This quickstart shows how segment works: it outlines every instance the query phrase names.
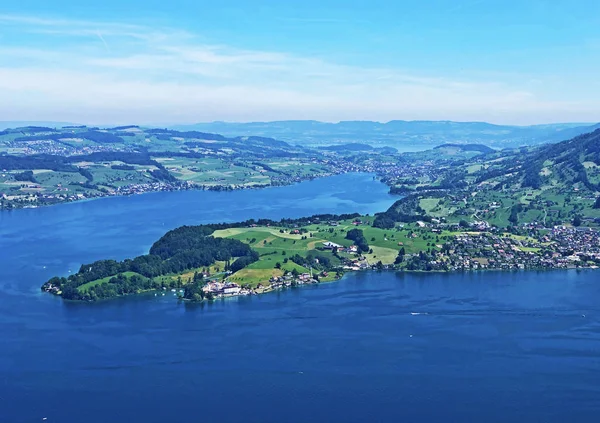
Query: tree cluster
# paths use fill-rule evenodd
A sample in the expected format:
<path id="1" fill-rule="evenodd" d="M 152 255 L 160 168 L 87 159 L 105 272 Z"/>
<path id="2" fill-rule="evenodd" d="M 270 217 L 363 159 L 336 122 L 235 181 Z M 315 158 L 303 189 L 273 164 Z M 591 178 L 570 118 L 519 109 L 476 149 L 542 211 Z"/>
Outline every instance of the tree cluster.
<path id="1" fill-rule="evenodd" d="M 350 229 L 346 234 L 346 239 L 352 240 L 358 248 L 359 253 L 364 253 L 369 251 L 369 246 L 367 241 L 361 229 Z"/>

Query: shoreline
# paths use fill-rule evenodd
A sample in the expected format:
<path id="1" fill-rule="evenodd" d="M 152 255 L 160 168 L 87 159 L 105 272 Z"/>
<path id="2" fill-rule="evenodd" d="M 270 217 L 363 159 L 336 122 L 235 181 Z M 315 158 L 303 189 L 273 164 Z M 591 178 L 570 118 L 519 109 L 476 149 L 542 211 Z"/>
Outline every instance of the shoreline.
<path id="1" fill-rule="evenodd" d="M 291 286 L 286 286 L 267 289 L 262 292 L 248 295 L 234 295 L 217 297 L 211 300 L 205 299 L 198 301 L 181 298 L 177 300 L 190 304 L 195 304 L 212 303 L 221 300 L 225 300 L 234 298 L 258 296 L 277 292 L 286 291 L 289 289 L 299 289 L 310 286 L 318 286 L 324 284 L 338 283 L 343 281 L 347 276 L 363 273 L 389 273 L 404 274 L 425 275 L 442 274 L 447 275 L 454 274 L 481 273 L 502 272 L 506 273 L 545 272 L 568 271 L 597 271 L 599 267 L 584 267 L 580 268 L 542 268 L 520 269 L 476 269 L 460 271 L 453 271 L 431 270 L 433 271 L 417 270 L 389 269 L 370 269 L 346 272 L 339 278 L 331 280 L 312 283 L 304 283 Z M 86 301 L 73 301 L 80 303 Z M 116 298 L 124 298 L 125 296 Z"/>
<path id="2" fill-rule="evenodd" d="M 42 292 L 62 299 L 62 301 L 73 304 L 80 304 L 101 303 L 136 296 L 148 295 L 155 292 L 155 298 L 165 296 L 165 294 L 174 292 L 174 296 L 177 301 L 187 304 L 199 304 L 212 303 L 236 298 L 251 297 L 285 291 L 292 289 L 298 289 L 310 286 L 316 286 L 341 282 L 348 276 L 363 273 L 387 273 L 421 275 L 441 275 L 481 273 L 482 274 L 495 272 L 510 273 L 525 273 L 534 272 L 539 273 L 543 272 L 572 271 L 580 272 L 585 271 L 598 271 L 600 267 L 593 267 L 564 268 L 541 268 L 519 269 L 474 269 L 458 271 L 450 270 L 409 270 L 393 268 L 383 269 L 368 269 L 353 271 L 348 271 L 338 278 L 324 281 L 306 282 L 275 287 L 270 286 L 259 292 L 255 292 L 256 288 L 252 289 L 249 294 L 222 295 L 216 296 L 211 299 L 204 298 L 200 301 L 184 298 L 180 295 L 183 288 L 171 289 L 151 289 L 109 298 L 104 298 L 93 301 L 65 299 L 59 294 L 48 291 L 42 291 Z M 156 295 L 161 292 L 164 295 Z"/>
<path id="3" fill-rule="evenodd" d="M 91 197 L 66 199 L 55 202 L 50 202 L 39 204 L 15 204 L 11 207 L 3 206 L 0 201 L 0 213 L 5 212 L 9 212 L 14 210 L 35 209 L 44 208 L 69 204 L 75 204 L 111 198 L 131 197 L 149 194 L 153 194 L 169 192 L 202 191 L 227 192 L 249 190 L 260 190 L 272 188 L 291 186 L 302 183 L 325 178 L 354 173 L 368 175 L 375 175 L 369 172 L 341 172 L 314 176 L 307 176 L 295 181 L 286 183 L 254 185 L 239 185 L 235 184 L 229 185 L 200 185 L 190 184 L 170 189 L 152 189 L 147 191 L 96 195 Z M 377 176 L 378 181 L 389 187 Z M 390 192 L 391 195 L 398 196 L 400 194 L 394 194 Z M 186 181 L 181 181 L 183 185 Z"/>

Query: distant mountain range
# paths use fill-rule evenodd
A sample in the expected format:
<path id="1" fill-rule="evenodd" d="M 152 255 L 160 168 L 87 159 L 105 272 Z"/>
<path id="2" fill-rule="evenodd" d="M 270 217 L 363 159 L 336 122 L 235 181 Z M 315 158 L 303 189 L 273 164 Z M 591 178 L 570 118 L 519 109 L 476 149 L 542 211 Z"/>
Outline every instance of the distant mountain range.
<path id="1" fill-rule="evenodd" d="M 396 120 L 385 123 L 370 121 L 345 121 L 334 123 L 306 120 L 237 123 L 229 122 L 198 123 L 191 125 L 170 125 L 169 129 L 221 134 L 231 138 L 245 136 L 273 138 L 306 147 L 346 144 L 360 144 L 375 147 L 393 147 L 401 151 L 415 151 L 429 149 L 442 144 L 482 144 L 498 149 L 535 145 L 566 140 L 600 128 L 600 124 L 580 123 L 564 123 L 524 126 L 497 125 L 484 122 L 420 121 L 408 121 Z M 0 129 L 29 126 L 38 126 L 58 128 L 74 124 L 63 122 L 13 122 L 0 122 Z"/>
<path id="2" fill-rule="evenodd" d="M 360 143 L 375 146 L 389 146 L 401 149 L 428 149 L 441 144 L 453 143 L 460 144 L 484 144 L 498 149 L 566 140 L 584 133 L 588 133 L 600 128 L 600 124 L 578 123 L 566 123 L 524 126 L 497 125 L 483 122 L 423 121 L 406 121 L 396 120 L 385 123 L 369 121 L 344 121 L 337 123 L 330 123 L 315 121 L 294 120 L 286 121 L 238 123 L 221 122 L 201 123 L 191 125 L 172 126 L 175 129 L 214 132 L 229 136 L 250 135 L 272 137 L 292 143 L 304 145 L 322 145 L 344 143 Z"/>
<path id="3" fill-rule="evenodd" d="M 30 127 L 42 127 L 61 128 L 67 126 L 71 126 L 75 124 L 69 122 L 47 121 L 0 121 L 0 131 L 11 128 Z"/>

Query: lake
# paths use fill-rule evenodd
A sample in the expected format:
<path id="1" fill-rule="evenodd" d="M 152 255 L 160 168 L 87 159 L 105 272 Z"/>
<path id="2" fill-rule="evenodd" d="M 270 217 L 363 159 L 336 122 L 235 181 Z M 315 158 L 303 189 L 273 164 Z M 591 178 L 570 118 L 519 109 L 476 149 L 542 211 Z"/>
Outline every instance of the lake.
<path id="1" fill-rule="evenodd" d="M 180 225 L 259 218 L 295 217 L 317 213 L 374 212 L 384 210 L 396 200 L 371 175 L 349 174 L 283 187 L 253 191 L 221 192 L 186 191 L 116 198 L 0 213 L 0 423 L 47 422 L 69 423 L 142 422 L 244 422 L 487 421 L 596 422 L 600 411 L 600 295 L 599 272 L 577 271 L 446 274 L 360 273 L 347 275 L 341 282 L 299 288 L 257 297 L 237 298 L 199 305 L 179 304 L 171 293 L 164 297 L 151 294 L 92 304 L 65 303 L 61 299 L 39 292 L 39 285 L 51 276 L 76 271 L 81 263 L 108 257 L 120 259 L 143 253 L 166 231 Z"/>

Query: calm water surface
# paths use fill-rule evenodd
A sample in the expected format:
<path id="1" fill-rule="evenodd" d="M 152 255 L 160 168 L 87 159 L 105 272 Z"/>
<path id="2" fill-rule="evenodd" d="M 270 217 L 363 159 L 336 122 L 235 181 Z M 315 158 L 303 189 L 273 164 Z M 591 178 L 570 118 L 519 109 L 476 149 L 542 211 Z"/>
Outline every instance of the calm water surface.
<path id="1" fill-rule="evenodd" d="M 350 274 L 341 282 L 291 290 L 259 297 L 235 299 L 202 305 L 180 305 L 173 297 L 148 295 L 94 304 L 70 304 L 39 292 L 39 284 L 52 275 L 76 271 L 80 264 L 109 256 L 118 259 L 146 252 L 152 242 L 167 230 L 180 225 L 263 217 L 275 218 L 308 215 L 318 212 L 375 212 L 387 208 L 395 199 L 387 194 L 387 188 L 366 175 L 346 175 L 275 189 L 223 193 L 205 192 L 159 193 L 0 214 L 0 423 L 40 422 L 45 416 L 48 422 L 338 422 L 393 421 L 425 422 L 472 421 L 501 422 L 596 422 L 600 413 L 600 272 L 535 272 L 414 275 L 389 272 Z"/>

